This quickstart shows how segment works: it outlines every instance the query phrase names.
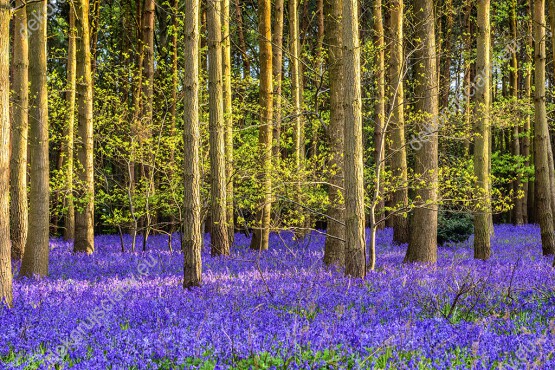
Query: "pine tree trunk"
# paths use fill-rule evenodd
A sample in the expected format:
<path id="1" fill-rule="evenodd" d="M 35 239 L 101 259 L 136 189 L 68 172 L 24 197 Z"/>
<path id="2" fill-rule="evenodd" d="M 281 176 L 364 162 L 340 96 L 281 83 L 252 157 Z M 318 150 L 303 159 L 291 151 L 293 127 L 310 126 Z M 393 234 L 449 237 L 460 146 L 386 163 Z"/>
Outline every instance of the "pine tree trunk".
<path id="1" fill-rule="evenodd" d="M 224 90 L 223 94 L 224 106 L 225 134 L 225 155 L 226 159 L 227 199 L 226 201 L 227 213 L 226 219 L 227 223 L 229 244 L 232 245 L 234 241 L 235 228 L 234 223 L 234 193 L 233 172 L 234 168 L 233 163 L 233 123 L 232 100 L 231 75 L 232 75 L 231 56 L 230 21 L 229 22 L 230 12 L 230 0 L 223 0 L 222 5 L 222 28 L 223 32 L 222 36 L 223 58 L 223 76 Z"/>
<path id="2" fill-rule="evenodd" d="M 259 178 L 261 186 L 262 200 L 256 215 L 253 236 L 251 242 L 251 248 L 257 250 L 268 250 L 271 215 L 272 189 L 271 173 L 272 167 L 272 135 L 273 113 L 273 101 L 272 94 L 273 90 L 272 71 L 271 18 L 271 0 L 258 0 L 259 41 L 260 59 L 260 96 L 259 100 L 260 108 L 259 136 L 258 140 L 260 164 L 259 169 L 261 173 Z"/>
<path id="3" fill-rule="evenodd" d="M 29 94 L 29 152 L 30 172 L 29 217 L 28 222 L 30 232 L 28 236 L 20 272 L 21 276 L 48 276 L 49 248 L 49 188 L 48 115 L 47 68 L 47 57 L 46 53 L 47 41 L 47 0 L 39 2 L 28 3 L 26 7 L 28 20 L 32 18 L 36 20 L 35 27 L 29 29 L 29 55 L 33 55 L 33 63 L 29 63 L 29 81 L 30 85 Z"/>
<path id="4" fill-rule="evenodd" d="M 404 4 L 403 0 L 395 0 L 390 3 L 389 24 L 389 29 L 391 33 L 391 40 L 389 44 L 390 49 L 389 53 L 390 57 L 389 74 L 389 99 L 392 113 L 391 122 L 391 142 L 390 146 L 391 156 L 391 170 L 402 188 L 394 190 L 392 201 L 394 207 L 402 209 L 408 207 L 408 191 L 405 185 L 407 182 L 407 166 L 405 133 L 404 112 L 404 85 L 403 80 L 405 67 L 404 66 L 403 35 L 403 18 Z M 406 213 L 393 216 L 392 220 L 393 224 L 393 241 L 397 244 L 403 244 L 408 243 L 409 239 L 408 221 Z"/>
<path id="5" fill-rule="evenodd" d="M 184 288 L 200 286 L 202 277 L 202 266 L 201 253 L 202 245 L 201 222 L 200 177 L 199 151 L 200 141 L 199 114 L 199 61 L 198 57 L 199 49 L 199 0 L 185 0 L 184 18 L 184 52 L 184 127 L 183 131 L 184 147 L 184 196 L 183 213 L 182 248 L 184 255 Z"/>
<path id="6" fill-rule="evenodd" d="M 343 198 L 344 190 L 344 166 L 343 162 L 344 142 L 343 79 L 343 67 L 341 22 L 343 6 L 342 0 L 325 0 L 324 4 L 325 20 L 325 42 L 328 46 L 328 56 L 327 60 L 330 85 L 330 121 L 328 131 L 328 136 L 330 148 L 330 171 L 328 194 L 330 205 L 327 212 L 327 235 L 325 243 L 324 263 L 328 265 L 335 264 L 343 267 L 345 263 L 345 207 Z"/>
<path id="7" fill-rule="evenodd" d="M 342 26 L 344 73 L 344 103 L 345 125 L 344 129 L 345 151 L 344 155 L 345 183 L 345 229 L 346 233 L 345 268 L 345 274 L 354 277 L 364 278 L 366 273 L 366 249 L 365 226 L 364 191 L 363 170 L 362 125 L 361 75 L 358 11 L 358 0 L 343 0 L 343 9 Z"/>
<path id="8" fill-rule="evenodd" d="M 438 86 L 436 52 L 434 12 L 433 14 L 433 0 L 414 0 L 415 19 L 421 20 L 416 30 L 416 44 L 415 56 L 417 63 L 415 67 L 416 78 L 415 95 L 418 99 L 415 108 L 417 113 L 422 117 L 417 127 L 419 131 L 426 133 L 421 143 L 421 148 L 415 152 L 415 165 L 414 172 L 415 176 L 426 184 L 415 191 L 415 198 L 419 200 L 425 205 L 415 208 L 410 224 L 410 233 L 408 249 L 405 258 L 405 262 L 418 262 L 435 263 L 437 259 L 437 212 L 438 160 Z"/>
<path id="9" fill-rule="evenodd" d="M 226 205 L 227 197 L 225 143 L 225 132 L 223 96 L 223 82 L 221 16 L 221 4 L 219 0 L 210 0 L 207 5 L 208 52 L 209 64 L 209 107 L 210 149 L 211 187 L 211 255 L 228 255 L 230 251 L 227 220 L 227 209 Z"/>
<path id="10" fill-rule="evenodd" d="M 79 189 L 77 189 L 78 197 L 82 202 L 76 209 L 75 216 L 75 229 L 74 252 L 81 252 L 89 254 L 94 253 L 94 175 L 93 130 L 93 114 L 92 85 L 89 18 L 89 0 L 80 0 L 76 2 L 77 57 L 78 62 L 76 71 L 77 87 L 77 109 L 78 115 L 77 124 L 78 128 L 77 132 L 78 144 L 76 148 L 78 164 L 76 173 L 81 184 Z"/>
<path id="11" fill-rule="evenodd" d="M 10 164 L 10 85 L 9 74 L 10 60 L 10 2 L 7 0 L 0 0 L 0 105 L 1 109 L 0 120 L 0 232 L 0 306 L 4 304 L 11 308 L 13 303 L 12 282 L 11 246 L 10 239 L 10 204 L 9 195 L 10 174 L 9 170 Z M 21 29 L 27 27 L 26 23 L 21 23 L 21 18 L 15 22 L 15 33 L 19 33 Z M 23 37 L 24 34 L 16 37 Z M 25 228 L 27 225 L 20 225 Z"/>
<path id="12" fill-rule="evenodd" d="M 553 215 L 551 207 L 551 197 L 548 159 L 549 139 L 549 134 L 546 111 L 545 88 L 545 66 L 546 62 L 545 37 L 545 0 L 534 0 L 533 20 L 534 36 L 535 74 L 534 79 L 535 83 L 534 100 L 535 111 L 534 132 L 534 152 L 536 197 L 537 213 L 541 231 L 542 250 L 544 255 L 552 255 L 555 251 L 555 240 L 553 220 Z"/>
<path id="13" fill-rule="evenodd" d="M 477 74 L 483 77 L 483 83 L 476 83 L 475 125 L 474 130 L 475 137 L 474 146 L 474 173 L 477 179 L 478 197 L 480 201 L 479 209 L 474 218 L 474 258 L 486 260 L 491 256 L 489 214 L 491 214 L 490 191 L 490 177 L 489 173 L 490 163 L 490 105 L 491 97 L 490 93 L 491 77 L 490 47 L 491 43 L 490 34 L 490 0 L 478 0 L 477 6 L 478 10 L 477 25 L 478 29 L 477 38 Z"/>
<path id="14" fill-rule="evenodd" d="M 28 32 L 26 8 L 22 7 L 14 13 L 13 58 L 13 128 L 11 132 L 12 148 L 10 164 L 10 185 L 11 205 L 10 209 L 11 225 L 12 259 L 20 261 L 23 255 L 28 234 L 27 164 L 28 120 L 29 99 L 28 94 L 28 70 L 29 66 L 28 49 Z M 22 6 L 22 0 L 16 1 L 16 6 Z"/>

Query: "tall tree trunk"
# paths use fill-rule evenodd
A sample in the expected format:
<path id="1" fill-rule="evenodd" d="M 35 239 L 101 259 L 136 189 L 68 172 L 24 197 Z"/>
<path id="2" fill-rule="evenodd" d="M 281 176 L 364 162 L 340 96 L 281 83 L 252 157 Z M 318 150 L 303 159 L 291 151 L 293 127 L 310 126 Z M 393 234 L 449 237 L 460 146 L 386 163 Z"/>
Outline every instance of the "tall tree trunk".
<path id="1" fill-rule="evenodd" d="M 440 79 L 441 83 L 440 90 L 440 107 L 447 107 L 449 103 L 449 99 L 451 80 L 451 60 L 452 46 L 453 20 L 453 7 L 452 0 L 444 0 L 445 22 L 445 31 L 443 34 L 443 41 L 441 57 L 441 68 Z"/>
<path id="2" fill-rule="evenodd" d="M 211 255 L 228 255 L 230 251 L 227 223 L 227 210 L 226 206 L 227 196 L 225 142 L 224 108 L 223 101 L 222 51 L 221 2 L 217 0 L 210 0 L 207 5 L 208 52 L 209 64 L 209 110 L 210 144 L 211 192 Z"/>
<path id="3" fill-rule="evenodd" d="M 143 94 L 141 118 L 141 135 L 140 139 L 141 145 L 146 152 L 141 165 L 141 175 L 148 185 L 146 196 L 147 200 L 145 210 L 143 237 L 143 251 L 145 251 L 153 216 L 150 210 L 150 202 L 149 198 L 154 195 L 155 189 L 152 165 L 153 156 L 148 149 L 144 147 L 144 142 L 150 139 L 152 135 L 153 115 L 154 85 L 154 44 L 155 22 L 155 0 L 145 0 L 142 16 L 142 35 L 143 71 L 144 77 L 142 89 Z"/>
<path id="4" fill-rule="evenodd" d="M 465 50 L 464 57 L 464 83 L 465 105 L 464 117 L 465 121 L 465 126 L 469 132 L 472 124 L 471 119 L 471 95 L 473 87 L 471 85 L 473 68 L 472 47 L 473 32 L 472 21 L 472 0 L 465 0 L 465 13 L 464 17 L 465 21 L 465 26 L 463 40 Z M 470 154 L 470 139 L 466 139 L 464 147 L 466 154 Z"/>
<path id="5" fill-rule="evenodd" d="M 47 57 L 46 53 L 47 43 L 47 0 L 38 2 L 28 3 L 26 7 L 28 19 L 36 19 L 35 27 L 29 29 L 29 52 L 33 57 L 33 63 L 29 63 L 29 81 L 30 85 L 29 94 L 30 98 L 29 105 L 29 151 L 30 169 L 29 224 L 29 230 L 33 231 L 28 235 L 27 242 L 20 272 L 21 276 L 48 276 L 49 248 L 49 190 L 48 119 L 47 64 Z"/>
<path id="6" fill-rule="evenodd" d="M 361 73 L 358 10 L 358 0 L 345 0 L 343 2 L 342 27 L 344 72 L 344 103 L 345 125 L 344 129 L 345 151 L 344 155 L 345 185 L 345 228 L 346 234 L 345 249 L 345 274 L 350 276 L 364 278 L 366 273 L 366 252 L 365 219 L 364 197 L 362 131 Z"/>
<path id="7" fill-rule="evenodd" d="M 328 55 L 327 60 L 330 85 L 330 121 L 328 131 L 328 137 L 330 145 L 330 171 L 328 194 L 330 205 L 327 212 L 327 235 L 325 243 L 324 261 L 327 265 L 336 264 L 343 267 L 345 260 L 345 207 L 343 199 L 344 179 L 344 166 L 343 162 L 344 144 L 343 77 L 342 38 L 341 24 L 343 0 L 325 0 L 324 4 L 325 20 L 325 42 L 328 46 Z"/>
<path id="8" fill-rule="evenodd" d="M 75 229 L 74 252 L 94 253 L 94 167 L 93 144 L 93 111 L 92 90 L 91 57 L 89 37 L 90 33 L 89 26 L 89 0 L 80 0 L 76 2 L 77 60 L 81 61 L 77 64 L 76 75 L 77 82 L 78 142 L 76 149 L 78 162 L 77 175 L 81 184 L 78 190 L 78 198 L 83 201 L 75 211 Z"/>
<path id="9" fill-rule="evenodd" d="M 414 211 L 410 226 L 410 237 L 405 262 L 422 262 L 435 263 L 437 259 L 437 211 L 438 161 L 438 87 L 434 15 L 433 8 L 433 0 L 414 0 L 415 18 L 421 22 L 416 30 L 416 44 L 415 57 L 417 61 L 415 68 L 416 77 L 415 96 L 419 97 L 416 103 L 416 111 L 421 118 L 418 126 L 419 130 L 425 133 L 420 149 L 415 152 L 415 176 L 426 184 L 415 191 L 415 198 L 420 199 L 424 206 L 417 207 Z"/>
<path id="10" fill-rule="evenodd" d="M 511 54 L 511 69 L 510 73 L 511 85 L 511 96 L 516 104 L 518 100 L 518 82 L 519 70 L 516 47 L 515 49 Z M 525 199 L 523 198 L 516 198 L 513 215 L 513 223 L 517 225 L 525 224 L 524 216 L 525 214 L 524 210 L 526 206 Z M 518 4 L 517 0 L 512 0 L 511 17 L 511 33 L 512 39 L 515 44 L 518 42 L 517 19 L 517 10 Z M 512 139 L 512 154 L 515 156 L 521 156 L 520 147 L 520 136 L 521 130 L 518 123 L 513 126 Z M 522 186 L 521 176 L 518 176 L 513 183 L 513 189 L 516 195 L 521 190 Z"/>
<path id="11" fill-rule="evenodd" d="M 26 7 L 22 7 L 14 13 L 13 79 L 13 129 L 11 133 L 12 147 L 10 166 L 11 176 L 11 185 L 10 189 L 11 201 L 10 215 L 11 220 L 12 259 L 17 260 L 22 260 L 28 233 L 27 164 L 28 120 L 29 99 L 28 94 L 28 70 L 29 66 L 28 49 L 28 29 L 26 11 Z M 22 0 L 15 2 L 18 7 L 23 5 Z"/>
<path id="12" fill-rule="evenodd" d="M 239 50 L 241 55 L 243 66 L 243 79 L 250 77 L 250 60 L 247 51 L 244 30 L 242 13 L 241 0 L 235 0 L 235 6 L 237 21 L 237 29 L 239 45 Z"/>
<path id="13" fill-rule="evenodd" d="M 391 120 L 391 142 L 390 146 L 391 156 L 391 170 L 402 186 L 394 191 L 392 199 L 393 206 L 396 208 L 406 208 L 408 205 L 408 191 L 406 186 L 407 182 L 407 166 L 405 132 L 404 117 L 404 85 L 403 80 L 405 68 L 404 63 L 403 38 L 403 18 L 404 4 L 403 0 L 393 0 L 390 5 L 389 22 L 388 27 L 391 33 L 391 39 L 389 45 L 390 49 L 389 53 L 390 57 L 389 70 L 389 96 L 390 104 L 392 113 Z M 398 244 L 408 243 L 409 239 L 408 220 L 405 213 L 393 216 L 393 241 Z"/>
<path id="14" fill-rule="evenodd" d="M 0 105 L 1 109 L 0 120 L 0 233 L 0 305 L 5 304 L 10 308 L 13 304 L 12 281 L 11 247 L 10 238 L 10 188 L 10 175 L 9 171 L 10 163 L 10 83 L 9 79 L 10 53 L 10 2 L 7 0 L 0 0 Z M 15 33 L 19 34 L 21 30 L 27 27 L 26 23 L 22 23 L 21 12 L 16 13 L 16 14 Z M 19 36 L 15 35 L 14 38 L 23 37 L 26 33 Z M 27 225 L 20 225 L 25 228 Z M 21 49 L 17 53 L 21 53 Z"/>
<path id="15" fill-rule="evenodd" d="M 231 56 L 230 21 L 230 0 L 223 0 L 222 5 L 222 24 L 223 70 L 223 76 L 224 90 L 223 94 L 224 106 L 225 134 L 225 153 L 226 161 L 227 197 L 226 204 L 227 214 L 226 219 L 227 223 L 229 244 L 232 245 L 234 241 L 234 234 L 235 230 L 234 221 L 234 207 L 233 158 L 233 123 L 232 100 L 231 75 L 232 75 Z"/>
<path id="16" fill-rule="evenodd" d="M 253 235 L 251 242 L 251 248 L 257 250 L 264 250 L 268 249 L 271 216 L 272 188 L 271 176 L 272 164 L 272 135 L 273 113 L 273 101 L 272 94 L 273 90 L 272 71 L 271 18 L 271 0 L 258 0 L 259 43 L 260 57 L 260 96 L 259 100 L 260 108 L 260 124 L 258 141 L 260 162 L 259 169 L 261 171 L 260 178 L 262 197 L 261 203 L 257 211 Z"/>
<path id="17" fill-rule="evenodd" d="M 536 199 L 537 213 L 541 231 L 542 250 L 544 255 L 552 255 L 555 251 L 555 240 L 553 220 L 553 215 L 551 207 L 551 197 L 548 159 L 549 139 L 549 132 L 546 113 L 545 88 L 545 66 L 546 62 L 545 33 L 545 0 L 534 0 L 533 20 L 534 36 L 535 74 L 534 78 L 535 84 L 535 94 L 534 98 L 535 106 L 534 137 L 534 148 Z"/>
<path id="18" fill-rule="evenodd" d="M 273 32 L 272 33 L 273 70 L 274 84 L 274 115 L 273 138 L 273 156 L 275 161 L 279 160 L 281 155 L 281 134 L 282 112 L 282 103 L 283 57 L 283 38 L 284 16 L 284 0 L 275 0 L 274 5 L 274 15 L 272 27 Z"/>
<path id="19" fill-rule="evenodd" d="M 491 96 L 490 92 L 491 76 L 490 47 L 491 43 L 490 34 L 490 0 L 478 0 L 477 7 L 478 11 L 477 24 L 478 29 L 477 50 L 477 72 L 483 79 L 482 83 L 476 83 L 475 113 L 476 117 L 474 131 L 475 135 L 474 150 L 474 173 L 477 179 L 477 185 L 479 193 L 478 199 L 480 199 L 479 211 L 474 215 L 474 258 L 486 260 L 491 256 L 490 235 L 489 214 L 491 214 L 490 191 L 490 177 L 489 173 L 490 163 L 490 107 Z"/>
<path id="20" fill-rule="evenodd" d="M 526 23 L 526 43 L 527 47 L 525 51 L 526 68 L 524 78 L 524 96 L 528 104 L 531 102 L 531 88 L 533 65 L 533 59 L 531 50 L 533 43 L 532 18 L 532 7 L 531 3 L 533 0 L 526 0 L 528 19 Z M 530 180 L 523 184 L 524 192 L 524 196 L 526 200 L 526 206 L 524 210 L 526 212 L 525 223 L 535 222 L 534 182 Z M 530 151 L 531 142 L 530 138 L 532 134 L 531 116 L 528 113 L 524 122 L 523 132 L 526 133 L 522 139 L 522 146 L 521 153 L 526 159 L 526 166 L 530 166 L 531 160 L 530 161 L 531 149 Z"/>
<path id="21" fill-rule="evenodd" d="M 198 57 L 199 49 L 199 0 L 185 0 L 184 19 L 184 52 L 184 127 L 183 131 L 184 147 L 184 196 L 183 213 L 182 248 L 184 255 L 184 288 L 200 286 L 201 282 L 202 266 L 201 253 L 202 245 L 201 222 L 200 177 L 199 151 L 200 143 L 199 112 L 199 61 Z"/>
<path id="22" fill-rule="evenodd" d="M 302 90 L 301 85 L 303 82 L 301 71 L 301 62 L 299 33 L 298 0 L 289 0 L 289 51 L 290 57 L 289 59 L 291 78 L 293 129 L 294 155 L 295 170 L 297 174 L 298 178 L 295 194 L 295 200 L 298 204 L 302 204 L 302 188 L 301 184 L 303 180 L 302 176 L 305 150 L 304 135 L 304 128 L 301 104 L 301 98 Z M 304 212 L 299 212 L 297 215 L 300 227 L 305 225 Z"/>
<path id="23" fill-rule="evenodd" d="M 374 130 L 374 143 L 375 147 L 374 160 L 382 173 L 385 169 L 385 121 L 386 117 L 385 106 L 385 49 L 384 32 L 382 10 L 382 0 L 374 0 L 373 5 L 373 21 L 374 45 L 377 49 L 376 54 L 376 66 L 375 64 L 377 78 L 376 83 L 375 123 Z M 375 210 L 373 218 L 383 218 L 385 215 L 385 204 L 382 189 L 379 189 L 380 198 L 375 206 Z M 378 227 L 382 227 L 386 224 L 381 222 Z M 383 187 L 380 183 L 378 187 Z"/>
<path id="24" fill-rule="evenodd" d="M 73 194 L 74 154 L 74 136 L 75 114 L 76 88 L 76 68 L 77 64 L 76 59 L 76 39 L 75 16 L 75 9 L 72 2 L 70 3 L 68 49 L 67 72 L 67 89 L 66 93 L 67 111 L 67 116 L 65 132 L 65 152 L 64 156 L 65 164 L 64 168 L 66 179 L 66 206 L 67 210 L 64 225 L 64 240 L 73 240 L 75 235 L 75 212 Z"/>

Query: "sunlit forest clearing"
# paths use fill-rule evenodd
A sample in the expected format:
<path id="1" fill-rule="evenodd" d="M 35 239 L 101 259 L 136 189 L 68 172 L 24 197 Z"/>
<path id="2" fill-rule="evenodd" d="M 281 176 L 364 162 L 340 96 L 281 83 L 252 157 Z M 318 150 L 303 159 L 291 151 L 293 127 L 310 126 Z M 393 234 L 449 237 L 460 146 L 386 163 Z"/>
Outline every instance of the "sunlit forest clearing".
<path id="1" fill-rule="evenodd" d="M 555 170 L 552 139 L 555 104 L 555 0 L 521 0 L 0 0 L 0 369 L 555 369 Z"/>

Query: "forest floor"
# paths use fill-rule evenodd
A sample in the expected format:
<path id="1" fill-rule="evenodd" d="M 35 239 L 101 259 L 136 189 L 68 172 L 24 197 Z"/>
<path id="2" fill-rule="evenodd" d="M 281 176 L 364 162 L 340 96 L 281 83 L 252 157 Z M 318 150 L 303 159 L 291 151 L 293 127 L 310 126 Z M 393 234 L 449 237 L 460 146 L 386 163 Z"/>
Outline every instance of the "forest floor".
<path id="1" fill-rule="evenodd" d="M 168 250 L 166 237 L 151 237 L 147 253 L 121 253 L 118 236 L 97 236 L 97 252 L 91 256 L 71 254 L 71 245 L 56 239 L 52 241 L 50 277 L 40 280 L 16 279 L 14 286 L 15 307 L 11 310 L 0 308 L 0 368 L 151 369 L 199 368 L 203 369 L 330 368 L 448 369 L 459 368 L 555 368 L 555 270 L 551 267 L 552 259 L 542 257 L 538 227 L 497 226 L 492 242 L 493 258 L 487 262 L 472 260 L 471 241 L 440 248 L 438 266 L 402 265 L 405 247 L 391 246 L 392 230 L 378 232 L 378 267 L 363 280 L 344 278 L 341 272 L 322 265 L 324 237 L 315 233 L 302 242 L 292 240 L 290 235 L 272 235 L 270 251 L 259 253 L 248 250 L 249 240 L 238 233 L 232 257 L 214 258 L 204 252 L 203 287 L 187 291 L 182 290 L 183 257 L 176 237 L 173 253 Z"/>

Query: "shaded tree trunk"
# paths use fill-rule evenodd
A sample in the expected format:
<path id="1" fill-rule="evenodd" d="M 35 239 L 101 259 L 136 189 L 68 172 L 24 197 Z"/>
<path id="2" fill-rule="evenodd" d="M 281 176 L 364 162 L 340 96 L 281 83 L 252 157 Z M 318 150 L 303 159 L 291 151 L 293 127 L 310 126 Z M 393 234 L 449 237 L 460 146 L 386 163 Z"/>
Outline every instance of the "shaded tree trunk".
<path id="1" fill-rule="evenodd" d="M 281 155 L 281 134 L 282 112 L 282 93 L 283 71 L 283 38 L 284 16 L 284 0 L 275 0 L 274 5 L 274 15 L 272 27 L 273 32 L 272 33 L 273 70 L 274 84 L 274 115 L 273 138 L 273 156 L 275 161 L 277 162 Z"/>
<path id="2" fill-rule="evenodd" d="M 259 43 L 260 55 L 260 95 L 259 99 L 260 111 L 260 124 L 258 141 L 260 162 L 259 169 L 261 173 L 259 178 L 261 186 L 262 200 L 256 215 L 253 236 L 251 242 L 251 248 L 257 250 L 264 250 L 268 249 L 271 216 L 272 186 L 271 176 L 270 172 L 272 168 L 272 135 L 273 113 L 273 99 L 272 97 L 273 87 L 271 31 L 271 0 L 258 0 Z"/>
<path id="3" fill-rule="evenodd" d="M 146 150 L 146 153 L 141 153 L 144 155 L 141 166 L 141 177 L 144 178 L 148 185 L 146 196 L 145 216 L 143 220 L 143 251 L 145 251 L 153 217 L 150 210 L 150 197 L 154 196 L 155 188 L 152 165 L 153 159 L 153 155 L 144 144 L 152 137 L 153 114 L 154 88 L 154 45 L 155 23 L 155 0 L 145 0 L 142 15 L 142 44 L 143 64 L 142 69 L 144 76 L 142 89 L 143 97 L 142 102 L 140 142 L 142 150 Z"/>
<path id="4" fill-rule="evenodd" d="M 28 234 L 28 205 L 27 182 L 28 118 L 29 101 L 28 92 L 29 87 L 28 78 L 29 59 L 28 54 L 28 32 L 26 8 L 22 7 L 14 13 L 13 58 L 13 129 L 11 133 L 12 146 L 10 166 L 10 186 L 11 204 L 10 211 L 11 223 L 12 259 L 20 261 L 23 255 Z M 22 6 L 22 0 L 16 1 L 16 6 Z"/>
<path id="5" fill-rule="evenodd" d="M 447 107 L 449 103 L 449 99 L 451 80 L 451 59 L 452 47 L 453 19 L 453 7 L 452 0 L 444 0 L 445 22 L 445 31 L 443 34 L 443 41 L 441 57 L 441 70 L 440 77 L 441 81 L 440 92 L 440 107 Z"/>
<path id="6" fill-rule="evenodd" d="M 244 30 L 242 13 L 241 0 L 235 0 L 235 6 L 237 21 L 237 30 L 239 45 L 239 50 L 241 55 L 243 66 L 243 78 L 245 79 L 249 77 L 251 72 L 250 69 L 250 60 L 247 51 L 245 38 L 244 34 Z"/>
<path id="7" fill-rule="evenodd" d="M 202 278 L 202 266 L 201 253 L 202 245 L 201 222 L 200 175 L 199 153 L 200 141 L 199 114 L 199 61 L 198 57 L 199 49 L 199 0 L 185 0 L 184 19 L 184 63 L 184 126 L 183 130 L 184 148 L 184 189 L 183 222 L 181 245 L 184 255 L 184 288 L 200 286 Z"/>
<path id="8" fill-rule="evenodd" d="M 405 68 L 404 63 L 403 38 L 403 18 L 404 4 L 403 0 L 395 0 L 390 3 L 389 23 L 388 28 L 391 32 L 390 51 L 389 49 L 390 60 L 388 72 L 389 88 L 389 97 L 392 114 L 391 121 L 391 142 L 390 146 L 391 156 L 391 168 L 393 175 L 397 178 L 401 188 L 394 191 L 392 198 L 392 203 L 395 208 L 406 208 L 408 205 L 408 191 L 405 185 L 407 184 L 407 165 L 404 114 L 404 85 L 403 81 Z M 393 236 L 393 241 L 398 244 L 408 243 L 409 239 L 408 221 L 406 213 L 398 215 L 394 215 L 392 219 L 394 235 Z"/>
<path id="9" fill-rule="evenodd" d="M 528 19 L 526 23 L 527 34 L 526 37 L 526 45 L 529 46 L 525 49 L 526 61 L 526 69 L 524 77 L 524 96 L 529 104 L 531 101 L 531 85 L 533 66 L 533 59 L 531 50 L 533 43 L 532 18 L 532 7 L 531 2 L 534 0 L 526 0 L 527 7 Z M 523 184 L 526 202 L 526 206 L 524 210 L 526 211 L 526 223 L 531 222 L 535 222 L 534 183 L 533 181 L 529 181 Z M 531 161 L 529 157 L 532 154 L 530 149 L 531 145 L 532 127 L 530 114 L 528 114 L 524 122 L 524 126 L 523 130 L 525 134 L 522 140 L 522 147 L 521 152 L 523 156 L 527 158 L 526 162 L 526 166 L 530 166 Z"/>
<path id="10" fill-rule="evenodd" d="M 376 85 L 376 92 L 374 138 L 374 144 L 376 149 L 374 155 L 375 162 L 382 172 L 385 170 L 385 121 L 386 117 L 385 106 L 385 49 L 384 32 L 382 12 L 382 0 L 374 0 L 373 5 L 373 19 L 374 45 L 377 49 L 376 54 L 376 72 L 377 76 Z M 375 211 L 374 218 L 379 219 L 385 217 L 385 203 L 383 197 L 383 192 L 381 188 L 379 192 L 380 197 L 375 207 Z M 385 223 L 381 222 L 378 227 L 383 227 Z M 383 187 L 382 183 L 376 186 Z"/>
<path id="11" fill-rule="evenodd" d="M 535 83 L 534 100 L 535 113 L 534 130 L 534 151 L 536 196 L 537 214 L 541 232 L 542 250 L 544 255 L 552 255 L 555 251 L 555 240 L 553 220 L 553 211 L 551 208 L 551 198 L 548 156 L 550 141 L 546 112 L 545 79 L 546 49 L 545 40 L 545 0 L 534 0 L 533 19 L 534 39 L 535 73 L 534 79 Z"/>
<path id="12" fill-rule="evenodd" d="M 49 248 L 49 194 L 48 109 L 47 72 L 47 57 L 46 53 L 47 41 L 47 1 L 40 2 L 28 3 L 26 7 L 28 20 L 32 18 L 36 20 L 36 27 L 29 35 L 29 54 L 33 56 L 33 63 L 29 63 L 29 81 L 30 85 L 29 94 L 29 156 L 30 168 L 29 221 L 28 226 L 31 231 L 28 236 L 20 272 L 21 276 L 48 276 Z"/>
<path id="13" fill-rule="evenodd" d="M 426 184 L 415 191 L 415 198 L 420 200 L 425 206 L 418 207 L 414 210 L 410 225 L 410 237 L 405 262 L 422 262 L 435 263 L 437 259 L 437 213 L 438 157 L 438 86 L 436 52 L 434 12 L 433 12 L 433 0 L 414 0 L 415 19 L 421 20 L 416 30 L 416 44 L 415 57 L 417 61 L 415 68 L 416 77 L 415 96 L 419 98 L 416 103 L 416 112 L 422 117 L 418 125 L 418 130 L 425 133 L 420 149 L 415 152 L 415 176 Z"/>
<path id="14" fill-rule="evenodd" d="M 511 69 L 510 73 L 511 91 L 511 95 L 516 104 L 518 100 L 518 80 L 519 70 L 516 47 L 515 49 L 511 54 Z M 513 214 L 513 223 L 517 225 L 525 224 L 524 216 L 526 204 L 524 198 L 516 198 Z M 517 0 L 512 0 L 511 17 L 511 33 L 512 39 L 515 44 L 518 42 L 517 19 Z M 520 156 L 520 133 L 521 131 L 519 125 L 515 123 L 512 134 L 512 154 L 515 156 Z M 517 176 L 516 180 L 513 183 L 513 189 L 516 195 L 522 187 L 521 177 Z"/>
<path id="15" fill-rule="evenodd" d="M 208 52 L 209 64 L 209 113 L 210 147 L 211 191 L 211 255 L 228 255 L 230 251 L 227 220 L 227 210 L 226 206 L 227 198 L 225 143 L 225 127 L 224 122 L 222 48 L 221 5 L 220 0 L 210 0 L 207 5 Z"/>
<path id="16" fill-rule="evenodd" d="M 345 185 L 345 228 L 346 234 L 345 249 L 345 274 L 354 277 L 364 278 L 366 274 L 366 246 L 363 171 L 362 124 L 361 75 L 358 11 L 358 0 L 343 0 L 342 28 L 344 72 L 344 115 L 345 125 L 344 129 L 345 151 L 344 155 Z M 376 256 L 372 256 L 371 268 L 375 257 Z"/>
<path id="17" fill-rule="evenodd" d="M 342 35 L 341 27 L 342 9 L 342 0 L 325 0 L 324 4 L 325 20 L 325 42 L 328 46 L 328 56 L 327 60 L 330 85 L 330 121 L 328 131 L 328 137 L 331 149 L 329 166 L 331 170 L 329 179 L 330 185 L 328 189 L 328 194 L 330 205 L 327 212 L 327 235 L 325 243 L 324 263 L 328 265 L 335 264 L 341 266 L 345 265 L 345 207 L 343 198 L 344 190 L 344 166 L 343 162 L 344 144 L 343 78 Z"/>

